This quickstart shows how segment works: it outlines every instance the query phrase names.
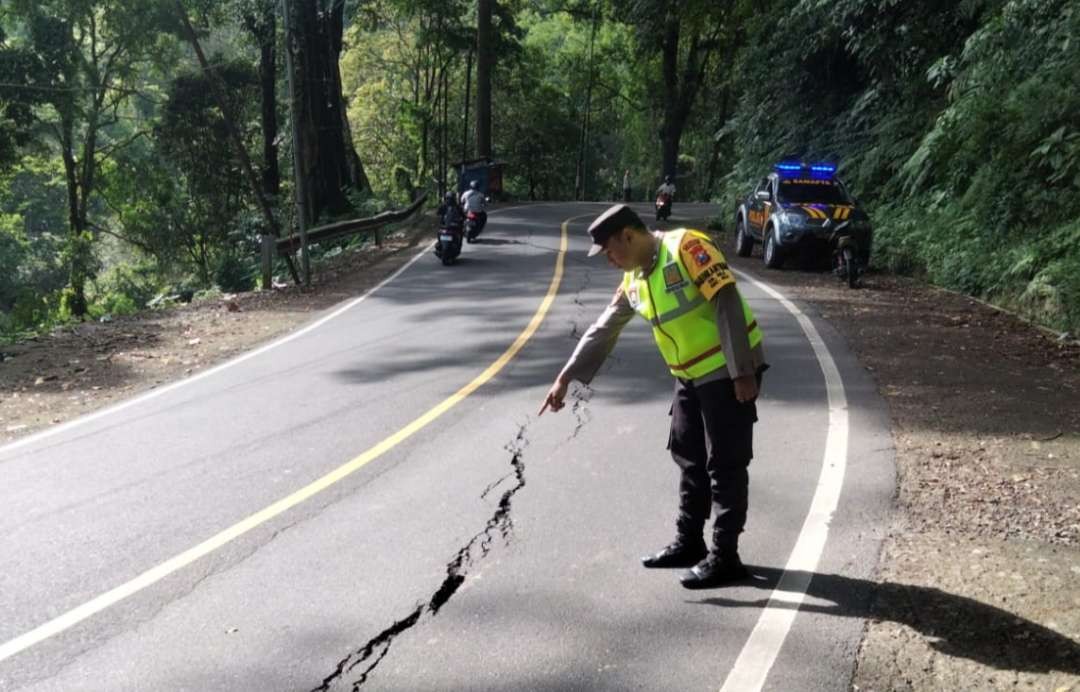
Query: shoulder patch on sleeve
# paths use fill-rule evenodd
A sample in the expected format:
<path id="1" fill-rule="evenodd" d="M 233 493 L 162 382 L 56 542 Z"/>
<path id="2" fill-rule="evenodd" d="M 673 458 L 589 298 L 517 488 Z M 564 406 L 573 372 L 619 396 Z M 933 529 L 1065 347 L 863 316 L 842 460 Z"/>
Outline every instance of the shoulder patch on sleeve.
<path id="1" fill-rule="evenodd" d="M 724 286 L 735 283 L 734 277 L 722 253 L 708 237 L 698 233 L 688 232 L 680 244 L 680 255 L 692 281 L 706 299 L 710 299 Z"/>

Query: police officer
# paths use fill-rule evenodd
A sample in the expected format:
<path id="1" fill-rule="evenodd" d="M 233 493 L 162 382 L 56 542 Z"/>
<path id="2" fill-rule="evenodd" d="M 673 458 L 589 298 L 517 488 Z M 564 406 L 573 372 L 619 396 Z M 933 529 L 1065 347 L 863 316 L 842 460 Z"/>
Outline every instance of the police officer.
<path id="1" fill-rule="evenodd" d="M 569 383 L 575 379 L 588 385 L 615 344 L 622 329 L 637 312 L 651 324 L 659 351 L 675 380 L 668 448 L 680 470 L 678 517 L 674 542 L 642 560 L 645 568 L 691 567 L 680 579 L 686 588 L 707 588 L 742 579 L 747 574 L 738 554 L 738 539 L 747 518 L 748 466 L 752 457 L 752 428 L 757 419 L 755 402 L 764 370 L 763 336 L 751 310 L 736 288 L 735 280 L 721 252 L 706 234 L 693 230 L 649 231 L 635 212 L 620 203 L 597 217 L 588 229 L 593 242 L 589 255 L 602 254 L 625 274 L 610 304 L 586 332 L 546 395 L 541 411 L 562 409 Z M 711 509 L 713 520 L 711 547 L 707 546 L 702 534 Z"/>

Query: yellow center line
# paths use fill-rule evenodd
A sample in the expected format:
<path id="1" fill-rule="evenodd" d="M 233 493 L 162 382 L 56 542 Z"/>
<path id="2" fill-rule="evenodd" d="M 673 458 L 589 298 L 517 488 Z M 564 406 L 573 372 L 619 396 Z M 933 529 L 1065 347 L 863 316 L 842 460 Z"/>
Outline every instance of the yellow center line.
<path id="1" fill-rule="evenodd" d="M 399 430 L 355 458 L 289 495 L 221 531 L 212 537 L 140 574 L 129 581 L 114 588 L 11 640 L 0 645 L 0 662 L 67 629 L 172 574 L 335 484 L 382 455 L 445 413 L 495 376 L 514 358 L 534 334 L 545 318 L 557 294 L 564 272 L 564 261 L 568 240 L 568 223 L 589 214 L 569 218 L 561 224 L 561 238 L 553 276 L 546 294 L 530 322 L 501 356 L 474 379 L 449 397 Z"/>

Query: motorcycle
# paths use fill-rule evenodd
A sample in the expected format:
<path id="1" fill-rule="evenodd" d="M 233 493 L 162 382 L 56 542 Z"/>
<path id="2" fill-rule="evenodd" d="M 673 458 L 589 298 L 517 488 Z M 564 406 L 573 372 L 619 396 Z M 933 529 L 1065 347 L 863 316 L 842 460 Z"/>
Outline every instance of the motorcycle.
<path id="1" fill-rule="evenodd" d="M 850 289 L 858 288 L 861 283 L 861 278 L 865 270 L 861 262 L 862 255 L 856 238 L 850 226 L 850 221 L 845 221 L 836 226 L 829 236 L 829 242 L 832 248 L 833 270 L 839 280 L 845 281 Z"/>
<path id="2" fill-rule="evenodd" d="M 439 227 L 437 235 L 437 243 L 435 247 L 435 255 L 440 258 L 444 266 L 449 266 L 454 263 L 457 258 L 461 253 L 463 232 L 461 225 L 448 225 Z"/>
<path id="3" fill-rule="evenodd" d="M 667 193 L 660 193 L 657 198 L 655 203 L 656 215 L 656 220 L 665 220 L 670 217 L 671 213 L 672 203 L 671 195 Z"/>
<path id="4" fill-rule="evenodd" d="M 468 211 L 466 215 L 465 226 L 465 238 L 468 243 L 473 243 L 479 235 L 486 223 L 486 212 L 482 211 Z"/>

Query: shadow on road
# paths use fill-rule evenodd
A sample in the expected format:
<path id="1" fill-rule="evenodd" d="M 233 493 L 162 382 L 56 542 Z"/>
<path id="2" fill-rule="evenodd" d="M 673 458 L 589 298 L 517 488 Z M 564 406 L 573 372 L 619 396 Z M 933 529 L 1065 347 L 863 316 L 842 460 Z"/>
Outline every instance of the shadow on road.
<path id="1" fill-rule="evenodd" d="M 944 655 L 969 659 L 998 669 L 1041 673 L 1055 671 L 1080 675 L 1080 645 L 1059 633 L 1007 611 L 966 597 L 948 593 L 936 588 L 890 582 L 880 583 L 833 574 L 790 572 L 786 574 L 777 567 L 749 567 L 755 588 L 773 590 L 784 575 L 784 585 L 798 586 L 809 580 L 808 596 L 832 602 L 832 606 L 805 602 L 798 608 L 805 612 L 890 621 L 910 627 L 926 637 L 932 647 Z M 733 608 L 765 608 L 769 599 L 742 601 L 730 598 L 715 597 L 696 601 L 701 604 Z M 775 608 L 793 608 L 794 604 L 777 602 L 769 606 Z"/>
<path id="2" fill-rule="evenodd" d="M 524 244 L 521 240 L 509 239 L 490 237 L 480 237 L 472 241 L 476 244 L 487 245 L 515 245 Z"/>

